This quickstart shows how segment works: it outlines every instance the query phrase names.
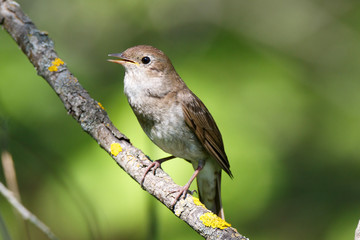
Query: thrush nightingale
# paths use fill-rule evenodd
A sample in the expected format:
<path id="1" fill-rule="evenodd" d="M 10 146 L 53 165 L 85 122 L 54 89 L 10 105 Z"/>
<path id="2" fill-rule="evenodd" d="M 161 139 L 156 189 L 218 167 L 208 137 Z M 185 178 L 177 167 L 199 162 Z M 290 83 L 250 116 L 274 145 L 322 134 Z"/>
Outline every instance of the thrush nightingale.
<path id="1" fill-rule="evenodd" d="M 140 45 L 128 49 L 123 52 L 109 55 L 117 58 L 108 61 L 120 64 L 125 67 L 124 92 L 132 109 L 145 133 L 158 147 L 172 156 L 158 160 L 148 166 L 142 180 L 142 183 L 149 170 L 158 168 L 162 162 L 176 157 L 185 159 L 192 164 L 195 172 L 185 186 L 180 189 L 173 203 L 174 206 L 178 199 L 185 196 L 193 180 L 197 177 L 198 193 L 201 201 L 210 210 L 224 219 L 224 214 L 221 199 L 221 173 L 223 169 L 232 178 L 228 160 L 224 150 L 222 136 L 212 116 L 201 100 L 191 91 L 177 73 L 168 57 L 161 51 L 152 46 Z"/>

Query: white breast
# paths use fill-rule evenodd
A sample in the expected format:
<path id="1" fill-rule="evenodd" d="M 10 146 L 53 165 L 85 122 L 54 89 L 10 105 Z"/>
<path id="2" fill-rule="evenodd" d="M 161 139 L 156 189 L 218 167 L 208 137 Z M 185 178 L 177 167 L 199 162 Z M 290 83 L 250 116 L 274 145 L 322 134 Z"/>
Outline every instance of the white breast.
<path id="1" fill-rule="evenodd" d="M 207 158 L 209 155 L 190 128 L 186 125 L 181 104 L 174 101 L 167 104 L 161 104 L 161 98 L 153 97 L 149 96 L 148 92 L 150 87 L 152 88 L 157 82 L 153 79 L 151 84 L 144 83 L 142 84 L 138 84 L 134 81 L 134 77 L 126 73 L 124 81 L 124 91 L 128 99 L 128 101 L 138 119 L 140 124 L 147 135 L 154 143 L 164 151 L 172 155 L 192 161 L 196 161 Z"/>

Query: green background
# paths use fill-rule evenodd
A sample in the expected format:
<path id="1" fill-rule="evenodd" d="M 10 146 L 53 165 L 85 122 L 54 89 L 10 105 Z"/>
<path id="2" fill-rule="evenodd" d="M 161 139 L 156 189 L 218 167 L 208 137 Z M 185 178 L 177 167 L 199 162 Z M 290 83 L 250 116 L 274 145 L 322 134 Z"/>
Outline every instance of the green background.
<path id="1" fill-rule="evenodd" d="M 324 239 L 328 240 L 353 239 L 356 226 L 360 216 L 360 66 L 360 2 L 356 0 L 251 0 L 149 1 L 135 0 L 119 1 L 71 0 L 20 0 L 21 8 L 41 30 L 47 31 L 54 41 L 57 52 L 92 97 L 103 104 L 113 122 L 134 144 L 154 159 L 168 156 L 147 139 L 136 120 L 123 93 L 123 70 L 121 66 L 107 62 L 107 54 L 121 52 L 127 48 L 139 44 L 149 44 L 161 49 L 169 56 L 178 72 L 191 89 L 203 100 L 215 119 L 222 133 L 234 180 L 223 174 L 222 192 L 223 204 L 227 220 L 244 235 L 254 240 L 283 239 Z M 0 134 L 1 148 L 10 152 L 14 159 L 21 197 L 24 205 L 46 223 L 60 239 L 202 239 L 194 231 L 144 191 L 92 140 L 68 114 L 53 90 L 41 79 L 20 49 L 5 31 L 0 30 Z M 31 225 L 21 222 L 8 203 L 0 196 L 0 213 L 13 239 L 28 239 L 47 239 Z M 180 159 L 164 163 L 163 168 L 179 185 L 184 185 L 193 172 L 191 165 Z M 4 182 L 4 174 L 0 170 L 0 180 Z"/>

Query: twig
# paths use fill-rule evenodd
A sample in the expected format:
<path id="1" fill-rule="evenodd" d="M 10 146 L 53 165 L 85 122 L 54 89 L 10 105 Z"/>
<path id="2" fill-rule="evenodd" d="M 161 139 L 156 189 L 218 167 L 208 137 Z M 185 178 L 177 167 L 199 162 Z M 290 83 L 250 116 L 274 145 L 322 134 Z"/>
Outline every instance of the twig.
<path id="1" fill-rule="evenodd" d="M 1 154 L 1 159 L 5 177 L 6 183 L 10 191 L 12 191 L 13 195 L 15 196 L 17 200 L 21 201 L 20 197 L 20 193 L 19 193 L 17 181 L 15 168 L 12 156 L 8 151 L 4 150 Z"/>
<path id="2" fill-rule="evenodd" d="M 45 224 L 41 221 L 33 214 L 22 205 L 16 198 L 11 191 L 10 191 L 4 186 L 2 182 L 0 182 L 0 192 L 8 201 L 17 211 L 22 217 L 24 220 L 28 220 L 41 230 L 41 231 L 47 235 L 49 239 L 53 240 L 57 240 L 57 238 Z"/>
<path id="3" fill-rule="evenodd" d="M 81 125 L 82 129 L 91 135 L 105 151 L 109 153 L 121 168 L 125 170 L 135 181 L 140 182 L 146 168 L 150 163 L 149 159 L 138 149 L 133 146 L 128 139 L 114 127 L 107 114 L 99 103 L 92 99 L 86 90 L 82 87 L 78 81 L 67 68 L 65 63 L 60 59 L 55 51 L 53 43 L 46 32 L 39 31 L 33 23 L 21 10 L 19 6 L 16 2 L 9 0 L 0 0 L 0 23 L 17 43 L 36 69 L 38 74 L 44 78 L 54 90 L 62 101 L 68 113 Z M 173 192 L 181 187 L 176 185 L 168 175 L 160 169 L 157 169 L 156 175 L 148 174 L 142 187 L 166 206 L 202 236 L 207 239 L 246 239 L 235 228 L 229 227 L 222 229 L 210 226 L 219 220 L 216 218 L 204 218 L 204 216 L 210 216 L 210 211 L 200 204 L 194 202 L 194 198 L 188 195 L 185 199 L 178 202 L 173 209 L 171 204 L 176 194 Z M 111 152 L 111 148 L 119 150 Z"/>

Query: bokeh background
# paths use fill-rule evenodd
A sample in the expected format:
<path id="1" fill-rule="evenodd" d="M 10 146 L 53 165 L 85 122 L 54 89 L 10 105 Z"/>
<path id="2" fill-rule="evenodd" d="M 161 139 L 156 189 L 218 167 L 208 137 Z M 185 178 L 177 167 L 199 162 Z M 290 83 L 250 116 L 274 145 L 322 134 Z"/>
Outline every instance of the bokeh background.
<path id="1" fill-rule="evenodd" d="M 167 156 L 147 139 L 136 120 L 123 94 L 123 71 L 122 66 L 106 62 L 108 53 L 116 53 L 138 44 L 148 44 L 160 48 L 169 56 L 178 72 L 189 86 L 205 103 L 216 120 L 222 134 L 234 177 L 233 181 L 224 174 L 222 188 L 223 203 L 227 220 L 243 234 L 255 240 L 284 239 L 324 239 L 328 240 L 353 239 L 360 212 L 360 2 L 356 0 L 251 0 L 147 1 L 137 0 L 107 1 L 85 0 L 19 0 L 22 8 L 41 30 L 47 31 L 54 42 L 58 53 L 92 97 L 103 104 L 113 122 L 134 144 L 154 159 Z M 7 33 L 0 30 L 0 138 L 1 148 L 13 154 L 22 202 L 51 228 L 60 239 L 201 239 L 195 232 L 139 187 L 80 127 L 66 112 L 60 100 L 44 80 L 37 76 L 34 68 Z M 0 214 L 13 239 L 47 239 L 30 224 L 21 222 L 8 203 L 0 196 Z M 178 184 L 184 185 L 192 173 L 191 165 L 180 159 L 164 163 L 163 167 Z M 0 179 L 4 182 L 4 173 L 0 170 Z"/>

